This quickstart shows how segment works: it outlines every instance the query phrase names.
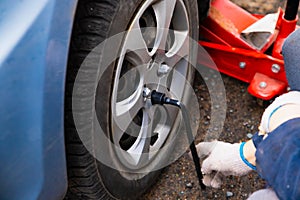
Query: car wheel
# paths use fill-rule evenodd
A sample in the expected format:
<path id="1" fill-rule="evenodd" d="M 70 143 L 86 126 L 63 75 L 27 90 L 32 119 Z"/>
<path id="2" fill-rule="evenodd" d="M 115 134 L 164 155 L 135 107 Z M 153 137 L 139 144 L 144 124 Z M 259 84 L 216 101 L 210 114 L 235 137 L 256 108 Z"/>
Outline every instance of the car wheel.
<path id="1" fill-rule="evenodd" d="M 166 106 L 152 106 L 149 97 L 150 90 L 157 90 L 180 100 L 187 98 L 186 82 L 192 81 L 193 71 L 189 62 L 193 50 L 189 38 L 198 39 L 198 9 L 196 0 L 134 0 L 130 1 L 120 0 L 83 0 L 78 3 L 70 48 L 67 76 L 65 103 L 65 120 L 66 142 L 69 188 L 67 197 L 81 199 L 136 199 L 148 189 L 155 181 L 160 173 L 162 168 L 168 164 L 168 158 L 174 147 L 173 139 L 180 122 L 177 108 Z M 114 60 L 105 66 L 103 60 L 112 55 L 117 55 Z M 109 39 L 120 33 L 121 37 L 109 41 Z M 96 128 L 95 123 L 99 123 L 100 130 Z M 105 138 L 99 138 L 102 132 Z M 98 45 L 103 47 L 97 50 Z"/>

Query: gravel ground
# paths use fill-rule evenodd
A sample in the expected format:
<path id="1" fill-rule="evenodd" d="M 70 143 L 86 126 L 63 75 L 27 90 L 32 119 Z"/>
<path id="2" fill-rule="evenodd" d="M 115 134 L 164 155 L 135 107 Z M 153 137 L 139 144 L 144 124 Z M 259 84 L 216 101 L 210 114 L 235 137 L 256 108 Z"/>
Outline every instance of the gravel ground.
<path id="1" fill-rule="evenodd" d="M 217 189 L 208 188 L 204 191 L 199 190 L 198 182 L 192 161 L 186 153 L 180 159 L 164 170 L 159 181 L 154 185 L 150 191 L 141 198 L 147 200 L 158 199 L 227 199 L 234 200 L 247 199 L 248 196 L 255 191 L 265 187 L 265 182 L 254 172 L 242 177 L 236 177 L 230 176 L 225 179 L 221 188 Z M 247 84 L 224 75 L 222 76 L 226 89 L 227 113 L 224 127 L 219 139 L 224 141 L 233 143 L 248 140 L 250 135 L 254 133 L 257 129 L 259 121 L 264 109 L 258 105 L 255 99 L 247 93 Z M 195 81 L 194 88 L 196 92 L 200 106 L 201 117 L 200 126 L 198 130 L 198 134 L 196 139 L 196 143 L 203 139 L 202 133 L 207 130 L 209 123 L 209 118 L 210 108 L 208 91 L 202 79 L 197 75 Z M 271 1 L 257 0 L 234 0 L 235 3 L 248 11 L 262 14 L 267 13 L 276 12 L 279 6 L 283 7 L 285 1 L 269 0 Z"/>
<path id="2" fill-rule="evenodd" d="M 216 189 L 208 188 L 204 191 L 199 190 L 198 182 L 192 161 L 186 153 L 177 161 L 164 170 L 158 183 L 154 185 L 150 191 L 144 196 L 141 199 L 205 199 L 246 199 L 249 194 L 264 187 L 265 183 L 258 176 L 255 172 L 243 177 L 235 177 L 231 176 L 225 179 L 221 189 Z M 261 115 L 264 109 L 258 106 L 255 99 L 247 93 L 247 84 L 224 75 L 222 75 L 226 89 L 227 109 L 225 124 L 219 139 L 220 140 L 233 143 L 247 140 L 249 135 L 256 131 Z M 194 87 L 199 100 L 201 115 L 200 128 L 199 126 L 196 142 L 197 143 L 203 139 L 203 133 L 208 129 L 210 112 L 209 95 L 206 87 L 202 79 L 201 80 L 197 75 Z"/>

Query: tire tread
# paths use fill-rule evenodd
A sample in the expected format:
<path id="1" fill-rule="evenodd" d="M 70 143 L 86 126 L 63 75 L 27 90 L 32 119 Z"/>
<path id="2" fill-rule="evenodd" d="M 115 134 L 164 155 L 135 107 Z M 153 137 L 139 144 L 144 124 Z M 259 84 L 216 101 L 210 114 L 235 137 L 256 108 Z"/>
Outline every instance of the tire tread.
<path id="1" fill-rule="evenodd" d="M 90 153 L 83 144 L 75 128 L 72 110 L 72 98 L 79 99 L 83 101 L 89 100 L 88 96 L 85 100 L 81 95 L 73 96 L 73 88 L 75 79 L 81 64 L 93 48 L 106 39 L 108 30 L 110 26 L 110 22 L 114 17 L 117 6 L 117 0 L 101 0 L 101 2 L 89 1 L 78 1 L 78 6 L 74 24 L 70 49 L 66 83 L 65 110 L 66 149 L 69 185 L 67 193 L 67 199 L 113 199 L 106 189 L 100 184 L 101 182 L 95 158 Z M 83 114 L 82 110 L 90 109 L 88 106 L 76 112 Z M 88 73 L 95 73 L 92 68 Z M 86 91 L 86 95 L 90 95 L 90 91 Z M 83 126 L 82 129 L 87 128 Z"/>

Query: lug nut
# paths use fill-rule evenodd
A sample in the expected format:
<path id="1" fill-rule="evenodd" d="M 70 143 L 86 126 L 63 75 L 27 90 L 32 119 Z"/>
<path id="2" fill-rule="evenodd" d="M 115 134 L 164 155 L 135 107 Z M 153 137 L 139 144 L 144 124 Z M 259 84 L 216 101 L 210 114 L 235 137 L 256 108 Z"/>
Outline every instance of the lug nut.
<path id="1" fill-rule="evenodd" d="M 146 99 L 151 97 L 151 90 L 149 88 L 145 87 L 144 86 L 143 93 L 143 97 Z"/>
<path id="2" fill-rule="evenodd" d="M 170 67 L 169 66 L 165 64 L 161 64 L 158 69 L 157 71 L 157 75 L 160 77 L 161 77 L 169 73 L 170 69 Z"/>

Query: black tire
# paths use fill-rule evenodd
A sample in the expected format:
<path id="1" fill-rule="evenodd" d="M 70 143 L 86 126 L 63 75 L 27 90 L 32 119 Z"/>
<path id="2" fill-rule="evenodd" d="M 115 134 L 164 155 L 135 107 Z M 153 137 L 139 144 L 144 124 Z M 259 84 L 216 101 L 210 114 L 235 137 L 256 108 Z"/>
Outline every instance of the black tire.
<path id="1" fill-rule="evenodd" d="M 155 181 L 160 173 L 160 170 L 148 173 L 140 178 L 135 178 L 131 180 L 121 175 L 119 171 L 106 166 L 93 157 L 94 152 L 88 151 L 78 134 L 78 129 L 84 129 L 88 133 L 93 131 L 92 124 L 83 123 L 75 126 L 74 115 L 81 116 L 84 120 L 93 118 L 93 114 L 97 109 L 97 116 L 101 126 L 108 136 L 110 133 L 110 101 L 112 90 L 112 85 L 114 78 L 114 62 L 105 71 L 98 85 L 94 83 L 93 79 L 97 79 L 101 66 L 94 65 L 90 66 L 86 72 L 87 82 L 83 81 L 78 83 L 82 88 L 82 92 L 74 96 L 73 93 L 74 82 L 80 67 L 87 55 L 98 45 L 106 39 L 120 32 L 126 31 L 133 17 L 145 0 L 79 0 L 72 35 L 68 64 L 65 101 L 65 131 L 67 158 L 68 176 L 69 183 L 67 197 L 71 199 L 136 199 L 146 191 Z M 198 12 L 196 0 L 183 0 L 189 16 L 190 36 L 196 40 L 198 37 Z M 94 55 L 96 61 L 101 60 L 102 55 L 109 52 L 100 51 Z M 74 106 L 74 99 L 81 102 L 81 106 L 77 109 L 73 110 Z M 116 46 L 107 51 L 117 51 L 121 44 L 116 42 Z M 98 143 L 91 134 L 89 138 L 94 145 Z"/>

